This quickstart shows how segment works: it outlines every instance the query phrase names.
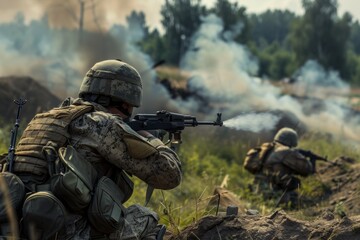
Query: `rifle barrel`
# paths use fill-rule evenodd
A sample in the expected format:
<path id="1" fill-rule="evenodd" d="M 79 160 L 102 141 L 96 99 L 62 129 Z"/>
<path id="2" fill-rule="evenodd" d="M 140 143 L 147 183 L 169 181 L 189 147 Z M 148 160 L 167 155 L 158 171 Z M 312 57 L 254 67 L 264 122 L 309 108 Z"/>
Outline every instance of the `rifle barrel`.
<path id="1" fill-rule="evenodd" d="M 198 120 L 197 125 L 219 125 L 221 124 L 215 121 L 199 121 Z"/>

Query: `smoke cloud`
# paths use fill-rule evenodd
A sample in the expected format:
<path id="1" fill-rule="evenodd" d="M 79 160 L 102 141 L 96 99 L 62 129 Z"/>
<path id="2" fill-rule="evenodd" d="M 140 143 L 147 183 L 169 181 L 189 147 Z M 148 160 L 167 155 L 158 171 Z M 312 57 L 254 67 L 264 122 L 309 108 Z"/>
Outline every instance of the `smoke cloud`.
<path id="1" fill-rule="evenodd" d="M 79 25 L 81 10 L 81 5 L 83 2 L 84 10 L 83 14 L 84 18 L 84 28 L 88 30 L 101 30 L 105 31 L 115 24 L 126 24 L 126 16 L 128 16 L 132 10 L 145 12 L 147 20 L 152 26 L 159 27 L 160 17 L 159 12 L 164 0 L 154 0 L 150 1 L 136 0 L 60 0 L 13 0 L 11 1 L 0 1 L 0 7 L 3 11 L 0 17 L 0 21 L 4 21 L 8 22 L 13 20 L 14 16 L 19 12 L 27 13 L 26 14 L 25 22 L 28 23 L 32 21 L 41 19 L 45 14 L 48 16 L 50 26 L 56 28 L 69 28 L 78 29 Z"/>
<path id="2" fill-rule="evenodd" d="M 98 3 L 95 9 L 87 8 L 84 17 L 84 32 L 79 32 L 79 23 L 76 19 L 79 15 L 79 1 L 72 0 L 64 1 L 46 1 L 32 0 L 31 14 L 48 13 L 40 18 L 28 21 L 23 14 L 18 14 L 12 22 L 0 24 L 0 75 L 30 75 L 61 97 L 76 96 L 83 77 L 89 68 L 98 61 L 119 58 L 131 64 L 142 73 L 144 92 L 143 106 L 138 110 L 142 112 L 153 112 L 160 109 L 174 110 L 194 114 L 205 106 L 196 97 L 186 101 L 171 100 L 166 90 L 155 82 L 155 72 L 150 70 L 153 63 L 150 58 L 139 50 L 135 43 L 142 34 L 136 32 L 139 28 L 131 28 L 121 23 L 116 14 L 105 14 L 108 8 L 119 9 L 118 14 L 126 10 L 141 6 L 140 1 L 120 1 L 110 0 L 106 2 L 93 1 Z M 181 68 L 190 72 L 192 76 L 188 83 L 190 89 L 201 94 L 216 112 L 223 112 L 224 119 L 238 117 L 231 121 L 227 121 L 226 125 L 239 129 L 248 129 L 252 131 L 260 131 L 273 128 L 278 116 L 262 115 L 254 115 L 256 111 L 284 110 L 292 112 L 312 130 L 328 132 L 351 139 L 360 140 L 359 118 L 352 113 L 341 94 L 335 93 L 334 88 L 345 94 L 350 89 L 334 71 L 325 71 L 317 62 L 308 61 L 294 76 L 297 80 L 293 90 L 304 99 L 282 94 L 281 90 L 263 79 L 257 78 L 258 64 L 256 58 L 243 46 L 233 41 L 231 32 L 224 33 L 221 20 L 213 14 L 203 18 L 203 24 L 193 38 L 190 49 L 181 61 Z M 314 108 L 313 103 L 305 98 L 314 96 L 322 98 L 321 106 Z M 28 1 L 13 0 L 9 7 L 13 3 L 24 7 Z M 71 18 L 71 13 L 60 4 L 66 3 L 75 15 Z M 240 31 L 243 23 L 239 23 L 233 31 Z M 254 114 L 239 115 L 239 112 L 250 112 Z M 239 122 L 240 118 L 243 122 L 238 127 L 235 123 Z M 311 111 L 304 109 L 308 104 Z M 252 127 L 256 122 L 259 128 Z M 261 124 L 257 119 L 263 119 Z M 85 4 L 92 4 L 89 0 Z"/>
<path id="3" fill-rule="evenodd" d="M 276 116 L 270 113 L 249 113 L 247 114 L 243 114 L 225 121 L 223 123 L 224 126 L 238 130 L 242 130 L 255 132 L 268 131 L 273 129 L 278 122 L 280 118 L 279 116 Z"/>
<path id="4" fill-rule="evenodd" d="M 328 94 L 330 90 L 339 89 L 345 94 L 350 87 L 342 81 L 337 73 L 333 71 L 326 72 L 316 61 L 308 61 L 294 76 L 299 80 L 295 86 L 295 93 L 301 91 L 296 89 L 303 89 L 302 94 L 306 98 L 300 98 L 282 94 L 279 88 L 275 87 L 265 80 L 256 77 L 258 63 L 245 47 L 228 38 L 223 36 L 223 26 L 221 20 L 214 15 L 204 17 L 202 26 L 192 40 L 190 51 L 186 53 L 182 63 L 183 68 L 191 72 L 194 77 L 190 82 L 190 88 L 201 90 L 202 94 L 208 97 L 218 111 L 223 111 L 223 115 L 233 119 L 226 121 L 226 125 L 233 128 L 246 130 L 251 128 L 245 123 L 260 124 L 259 129 L 252 128 L 252 131 L 264 129 L 271 129 L 277 120 L 267 115 L 239 115 L 239 112 L 250 111 L 258 111 L 281 110 L 293 112 L 310 130 L 332 133 L 337 136 L 345 137 L 354 140 L 360 140 L 359 134 L 360 130 L 358 126 L 359 117 L 352 114 L 349 107 L 345 105 L 345 100 L 341 98 L 334 98 L 333 94 Z M 321 107 L 312 105 L 308 112 L 303 109 L 307 101 L 314 103 L 312 96 L 321 97 Z M 240 120 L 245 121 L 243 126 Z M 262 122 L 257 120 L 262 118 Z"/>
<path id="5" fill-rule="evenodd" d="M 140 31 L 140 28 L 130 29 L 125 25 L 115 24 L 105 31 L 93 30 L 84 29 L 81 33 L 78 29 L 64 28 L 56 28 L 52 25 L 54 20 L 50 20 L 49 15 L 45 16 L 38 20 L 33 20 L 27 23 L 23 14 L 19 13 L 12 22 L 0 24 L 0 53 L 2 57 L 0 60 L 0 76 L 13 75 L 22 75 L 31 76 L 58 96 L 62 98 L 69 96 L 76 97 L 83 78 L 89 68 L 99 61 L 107 59 L 121 59 L 135 67 L 142 75 L 143 81 L 144 95 L 143 104 L 139 111 L 153 111 L 161 109 L 169 109 L 174 108 L 173 104 L 164 88 L 155 82 L 155 72 L 151 67 L 153 64 L 152 60 L 137 47 L 133 37 L 143 35 L 135 33 L 136 30 Z"/>
<path id="6" fill-rule="evenodd" d="M 320 98 L 326 98 L 330 94 L 338 96 L 348 94 L 351 87 L 341 79 L 338 72 L 332 70 L 326 71 L 320 64 L 313 60 L 308 60 L 293 76 L 296 81 L 293 85 L 294 91 L 300 95 L 304 95 L 309 96 Z"/>

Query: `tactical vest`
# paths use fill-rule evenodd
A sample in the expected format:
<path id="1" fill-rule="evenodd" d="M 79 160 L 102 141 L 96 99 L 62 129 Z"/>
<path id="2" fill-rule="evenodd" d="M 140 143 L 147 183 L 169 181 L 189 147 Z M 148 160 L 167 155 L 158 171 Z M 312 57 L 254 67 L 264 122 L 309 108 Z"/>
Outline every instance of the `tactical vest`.
<path id="1" fill-rule="evenodd" d="M 34 174 L 40 177 L 40 179 L 46 180 L 48 176 L 48 164 L 43 154 L 42 149 L 50 140 L 59 147 L 65 146 L 70 136 L 68 129 L 69 124 L 78 117 L 86 113 L 93 111 L 93 106 L 89 105 L 71 105 L 65 107 L 55 108 L 47 112 L 38 114 L 31 120 L 20 139 L 16 149 L 16 155 L 14 167 L 14 172 L 18 174 Z"/>

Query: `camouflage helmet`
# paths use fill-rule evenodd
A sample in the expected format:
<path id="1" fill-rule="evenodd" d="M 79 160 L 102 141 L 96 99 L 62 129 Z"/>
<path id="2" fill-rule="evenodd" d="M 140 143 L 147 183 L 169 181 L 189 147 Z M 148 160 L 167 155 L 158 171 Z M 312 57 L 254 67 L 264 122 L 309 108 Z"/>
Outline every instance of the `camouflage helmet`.
<path id="1" fill-rule="evenodd" d="M 128 64 L 119 60 L 106 60 L 97 63 L 88 71 L 82 82 L 79 93 L 79 97 L 83 98 L 88 95 L 105 97 L 109 99 L 109 102 L 125 102 L 139 108 L 141 104 L 142 96 L 142 84 L 140 75 L 136 69 Z"/>
<path id="2" fill-rule="evenodd" d="M 298 135 L 296 131 L 290 128 L 281 128 L 277 133 L 274 138 L 274 141 L 278 142 L 284 145 L 291 147 L 296 147 L 298 143 Z"/>

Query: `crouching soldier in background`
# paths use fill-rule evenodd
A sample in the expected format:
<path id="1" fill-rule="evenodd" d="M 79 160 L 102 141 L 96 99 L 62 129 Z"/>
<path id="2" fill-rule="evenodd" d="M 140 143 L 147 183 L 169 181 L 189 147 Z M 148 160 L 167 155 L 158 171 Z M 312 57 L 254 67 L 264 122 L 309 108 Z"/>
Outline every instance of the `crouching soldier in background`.
<path id="1" fill-rule="evenodd" d="M 254 186 L 251 187 L 257 192 L 262 192 L 265 198 L 270 198 L 274 197 L 274 193 L 279 193 L 276 205 L 282 204 L 286 204 L 293 208 L 297 206 L 298 200 L 298 194 L 296 191 L 301 185 L 300 179 L 296 175 L 304 176 L 305 177 L 315 173 L 315 160 L 313 157 L 310 161 L 305 154 L 307 151 L 296 148 L 298 141 L 298 135 L 292 128 L 282 128 L 277 133 L 274 138 L 273 142 L 265 143 L 260 147 L 249 150 L 249 151 L 244 162 L 244 167 L 255 175 Z"/>
<path id="2" fill-rule="evenodd" d="M 162 239 L 161 235 L 164 231 L 164 226 L 158 224 L 159 216 L 149 209 L 139 205 L 133 205 L 125 209 L 123 205 L 133 193 L 133 184 L 129 176 L 134 175 L 148 184 L 150 188 L 171 189 L 179 185 L 181 180 L 181 164 L 176 153 L 162 143 L 164 142 L 145 131 L 135 132 L 124 122 L 132 116 L 133 107 L 140 107 L 142 95 L 142 86 L 140 74 L 127 63 L 117 60 L 107 60 L 95 64 L 87 73 L 80 88 L 79 98 L 75 99 L 67 98 L 60 107 L 36 115 L 26 128 L 17 146 L 13 173 L 20 178 L 25 187 L 26 194 L 21 209 L 21 221 L 22 237 L 33 239 L 122 239 Z"/>

